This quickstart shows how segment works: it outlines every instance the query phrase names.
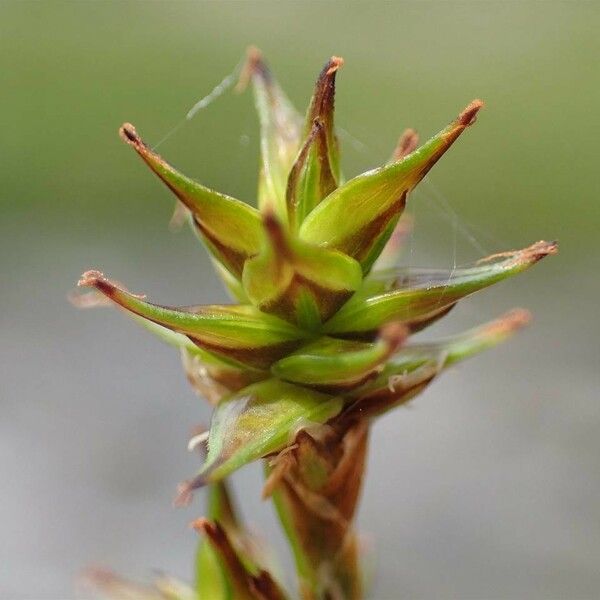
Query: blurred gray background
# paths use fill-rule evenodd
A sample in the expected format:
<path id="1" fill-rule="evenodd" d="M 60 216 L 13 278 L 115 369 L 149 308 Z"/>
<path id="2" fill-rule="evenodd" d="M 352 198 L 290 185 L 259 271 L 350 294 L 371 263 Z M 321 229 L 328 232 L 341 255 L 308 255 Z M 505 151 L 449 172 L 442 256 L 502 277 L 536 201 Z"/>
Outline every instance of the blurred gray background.
<path id="1" fill-rule="evenodd" d="M 192 426 L 209 418 L 207 407 L 188 389 L 176 354 L 113 310 L 76 311 L 65 299 L 82 271 L 96 267 L 165 304 L 211 303 L 225 298 L 204 252 L 188 231 L 173 235 L 166 228 L 174 202 L 115 133 L 127 119 L 153 144 L 179 123 L 191 105 L 230 72 L 250 42 L 260 46 L 294 102 L 303 109 L 321 65 L 333 53 L 347 60 L 338 80 L 338 123 L 356 139 L 343 136 L 345 173 L 354 174 L 383 163 L 404 127 L 416 127 L 425 138 L 442 127 L 473 97 L 487 100 L 478 122 L 442 160 L 410 202 L 417 227 L 404 256 L 404 264 L 450 268 L 489 253 L 523 246 L 540 239 L 560 239 L 561 253 L 522 276 L 467 301 L 424 337 L 462 330 L 519 305 L 535 313 L 534 325 L 514 340 L 449 372 L 408 408 L 396 411 L 375 426 L 359 528 L 364 534 L 373 598 L 589 598 L 600 596 L 600 446 L 598 276 L 599 7 L 595 2 L 467 2 L 351 3 L 6 2 L 0 2 L 0 273 L 0 478 L 0 598 L 56 599 L 88 596 L 75 582 L 82 567 L 101 564 L 133 578 L 148 578 L 157 568 L 189 580 L 196 537 L 187 524 L 202 513 L 203 493 L 185 510 L 170 507 L 176 484 L 196 471 L 199 461 L 184 448 Z M 163 156 L 206 184 L 253 202 L 258 161 L 257 126 L 250 95 L 225 94 L 161 145 Z M 287 566 L 290 562 L 270 506 L 260 503 L 261 472 L 255 464 L 232 478 L 247 519 L 273 541 Z"/>

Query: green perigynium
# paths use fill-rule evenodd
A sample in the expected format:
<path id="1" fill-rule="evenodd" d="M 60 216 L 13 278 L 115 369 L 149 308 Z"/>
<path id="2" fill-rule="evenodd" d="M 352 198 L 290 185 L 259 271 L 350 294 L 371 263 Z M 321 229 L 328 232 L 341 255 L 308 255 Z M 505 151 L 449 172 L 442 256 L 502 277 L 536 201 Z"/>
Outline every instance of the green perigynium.
<path id="1" fill-rule="evenodd" d="M 181 487 L 180 501 L 190 500 L 192 489 L 211 485 L 209 515 L 194 525 L 207 536 L 198 554 L 196 587 L 167 593 L 158 588 L 148 591 L 157 597 L 246 598 L 280 598 L 287 597 L 236 516 L 224 479 L 245 464 L 267 456 L 265 496 L 272 496 L 294 553 L 302 598 L 360 598 L 362 593 L 357 544 L 352 525 L 364 467 L 369 427 L 373 420 L 417 395 L 448 366 L 500 342 L 528 320 L 526 311 L 514 311 L 495 321 L 438 343 L 412 344 L 411 335 L 445 316 L 460 299 L 524 270 L 558 249 L 554 242 L 538 242 L 521 250 L 497 254 L 466 268 L 444 271 L 394 268 L 397 236 L 407 224 L 401 218 L 409 194 L 458 137 L 473 124 L 483 103 L 475 99 L 452 122 L 420 147 L 414 131 L 404 133 L 388 164 L 344 181 L 334 123 L 335 78 L 343 60 L 333 56 L 320 73 L 305 118 L 298 114 L 255 49 L 250 51 L 240 84 L 252 84 L 261 127 L 258 208 L 212 190 L 184 176 L 146 145 L 131 124 L 122 125 L 121 136 L 176 196 L 188 213 L 190 224 L 204 242 L 218 272 L 233 297 L 233 304 L 173 308 L 154 304 L 114 283 L 98 271 L 86 271 L 78 285 L 93 287 L 163 339 L 181 349 L 190 381 L 215 406 L 206 446 L 206 459 L 199 473 Z"/>

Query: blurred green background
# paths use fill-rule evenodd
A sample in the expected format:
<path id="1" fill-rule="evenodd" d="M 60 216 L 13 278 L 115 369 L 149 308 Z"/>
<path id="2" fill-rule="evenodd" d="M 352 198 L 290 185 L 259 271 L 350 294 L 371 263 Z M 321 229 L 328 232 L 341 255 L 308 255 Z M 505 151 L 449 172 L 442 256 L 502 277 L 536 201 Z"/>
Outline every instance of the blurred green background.
<path id="1" fill-rule="evenodd" d="M 65 299 L 82 271 L 95 267 L 166 304 L 217 303 L 224 295 L 204 253 L 188 231 L 173 236 L 166 228 L 174 202 L 116 135 L 119 124 L 130 120 L 150 143 L 155 143 L 180 122 L 191 105 L 230 72 L 250 42 L 260 46 L 295 104 L 304 107 L 321 64 L 334 53 L 347 59 L 338 79 L 337 122 L 344 129 L 345 171 L 349 175 L 383 163 L 404 127 L 416 127 L 424 138 L 438 130 L 476 96 L 487 101 L 479 119 L 410 198 L 416 226 L 403 263 L 447 267 L 542 239 L 559 239 L 562 252 L 523 276 L 466 302 L 427 336 L 463 329 L 520 304 L 535 311 L 535 324 L 512 342 L 449 373 L 408 409 L 398 411 L 376 425 L 359 527 L 363 533 L 373 598 L 588 598 L 600 595 L 600 445 L 598 284 L 600 211 L 598 207 L 599 5 L 594 2 L 210 2 L 0 2 L 0 182 L 0 469 L 3 491 L 0 506 L 0 598 L 87 598 L 90 593 L 76 583 L 80 568 L 99 563 L 133 577 L 147 577 L 157 568 L 189 579 L 195 538 L 186 523 L 202 513 L 202 493 L 186 510 L 170 508 L 176 483 L 194 473 L 199 461 L 184 450 L 190 429 L 210 414 L 186 386 L 175 354 L 114 311 L 77 312 Z M 250 96 L 227 93 L 160 145 L 162 155 L 205 184 L 253 202 L 258 161 L 257 125 Z M 233 478 L 247 518 L 272 540 L 287 567 L 290 563 L 269 507 L 259 502 L 260 470 L 254 465 Z"/>

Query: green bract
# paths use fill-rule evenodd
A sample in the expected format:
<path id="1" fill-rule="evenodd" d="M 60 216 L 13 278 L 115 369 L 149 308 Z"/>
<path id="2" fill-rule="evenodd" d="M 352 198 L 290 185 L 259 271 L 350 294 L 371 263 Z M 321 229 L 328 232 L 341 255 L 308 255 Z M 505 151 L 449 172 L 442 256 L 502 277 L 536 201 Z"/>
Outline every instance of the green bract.
<path id="1" fill-rule="evenodd" d="M 304 598 L 332 597 L 321 564 L 335 554 L 330 570 L 343 597 L 357 598 L 361 589 L 354 569 L 357 547 L 350 529 L 364 463 L 368 427 L 372 419 L 416 396 L 444 368 L 500 342 L 527 321 L 527 313 L 520 310 L 461 335 L 430 344 L 413 344 L 409 335 L 444 317 L 460 299 L 527 269 L 542 258 L 557 251 L 556 242 L 538 242 L 523 249 L 494 255 L 471 266 L 447 271 L 394 268 L 396 253 L 407 222 L 400 219 L 411 191 L 474 120 L 483 103 L 474 99 L 449 125 L 419 147 L 415 131 L 405 131 L 389 163 L 343 182 L 334 123 L 335 78 L 344 61 L 333 56 L 320 72 L 305 118 L 297 113 L 256 50 L 251 50 L 239 84 L 253 86 L 261 133 L 257 208 L 203 186 L 178 172 L 144 143 L 132 125 L 124 124 L 119 133 L 188 210 L 192 227 L 199 233 L 237 304 L 171 307 L 150 303 L 95 271 L 85 272 L 78 285 L 93 287 L 165 341 L 181 349 L 189 379 L 215 406 L 208 437 L 205 464 L 183 488 L 183 496 L 188 498 L 192 489 L 211 483 L 220 486 L 223 479 L 250 461 L 269 456 L 267 494 L 272 493 L 294 550 Z M 279 586 L 246 551 L 224 487 L 214 487 L 211 517 L 195 524 L 208 537 L 198 556 L 199 594 L 236 598 L 284 598 Z"/>

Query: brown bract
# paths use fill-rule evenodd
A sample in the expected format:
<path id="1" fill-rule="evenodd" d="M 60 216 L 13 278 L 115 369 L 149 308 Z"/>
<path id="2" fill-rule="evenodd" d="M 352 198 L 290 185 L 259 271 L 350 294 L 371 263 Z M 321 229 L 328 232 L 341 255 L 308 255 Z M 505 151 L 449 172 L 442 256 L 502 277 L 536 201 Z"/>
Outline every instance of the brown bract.
<path id="1" fill-rule="evenodd" d="M 206 535 L 210 543 L 226 566 L 229 584 L 233 587 L 234 596 L 235 600 L 284 600 L 285 596 L 280 587 L 267 571 L 261 569 L 256 573 L 251 573 L 244 565 L 225 530 L 218 522 L 202 518 L 194 521 L 191 525 L 197 531 Z"/>
<path id="2" fill-rule="evenodd" d="M 308 566 L 307 572 L 301 575 L 301 592 L 305 600 L 315 599 L 310 590 L 322 590 L 322 597 L 353 600 L 361 597 L 362 584 L 358 564 L 358 546 L 353 526 L 353 522 L 363 478 L 368 436 L 368 422 L 362 419 L 357 419 L 323 430 L 323 435 L 317 440 L 305 431 L 300 431 L 296 437 L 294 448 L 275 460 L 265 485 L 264 494 L 274 496 L 276 503 L 292 520 L 295 539 L 301 548 Z"/>

